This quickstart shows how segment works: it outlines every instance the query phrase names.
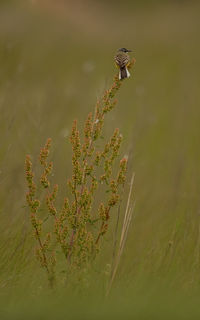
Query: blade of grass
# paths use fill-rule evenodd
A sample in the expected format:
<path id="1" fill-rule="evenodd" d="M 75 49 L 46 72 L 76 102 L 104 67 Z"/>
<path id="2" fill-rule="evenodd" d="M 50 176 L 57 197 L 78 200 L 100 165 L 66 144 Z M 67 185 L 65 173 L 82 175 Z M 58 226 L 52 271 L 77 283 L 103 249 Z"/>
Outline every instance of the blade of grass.
<path id="1" fill-rule="evenodd" d="M 118 252 L 114 263 L 111 271 L 111 275 L 106 294 L 107 297 L 109 293 L 112 286 L 112 284 L 116 275 L 120 260 L 121 256 L 123 252 L 125 243 L 126 241 L 129 228 L 132 217 L 134 206 L 130 206 L 130 202 L 133 188 L 133 184 L 135 175 L 133 172 L 130 184 L 129 194 L 128 196 L 126 208 L 122 227 L 120 240 Z"/>

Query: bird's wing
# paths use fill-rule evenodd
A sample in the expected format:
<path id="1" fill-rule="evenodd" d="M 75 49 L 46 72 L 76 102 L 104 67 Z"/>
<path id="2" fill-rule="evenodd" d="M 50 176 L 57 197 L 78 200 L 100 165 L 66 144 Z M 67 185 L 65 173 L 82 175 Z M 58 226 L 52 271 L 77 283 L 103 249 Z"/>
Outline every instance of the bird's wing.
<path id="1" fill-rule="evenodd" d="M 129 63 L 130 59 L 128 55 L 126 54 L 117 54 L 115 57 L 115 61 L 117 65 L 121 68 L 125 67 Z"/>

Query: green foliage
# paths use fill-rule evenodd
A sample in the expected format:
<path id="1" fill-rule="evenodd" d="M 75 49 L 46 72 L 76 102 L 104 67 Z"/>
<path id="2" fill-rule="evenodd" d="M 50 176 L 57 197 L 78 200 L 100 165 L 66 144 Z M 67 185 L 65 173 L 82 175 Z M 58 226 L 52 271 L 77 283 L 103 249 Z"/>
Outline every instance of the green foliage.
<path id="1" fill-rule="evenodd" d="M 36 162 L 38 158 L 38 148 L 51 136 L 53 142 L 49 158 L 54 164 L 53 174 L 48 177 L 51 183 L 51 194 L 56 183 L 60 187 L 54 206 L 61 211 L 63 200 L 66 196 L 66 179 L 71 176 L 71 146 L 65 139 L 69 137 L 73 118 L 80 119 L 78 127 L 83 142 L 83 122 L 97 98 L 102 95 L 115 68 L 113 59 L 116 49 L 123 46 L 132 49 L 138 63 L 131 73 L 131 78 L 122 85 L 117 108 L 107 115 L 107 123 L 104 127 L 104 139 L 99 138 L 98 145 L 108 142 L 114 128 L 118 126 L 123 135 L 122 155 L 130 151 L 127 180 L 130 181 L 130 168 L 135 170 L 134 192 L 136 199 L 134 215 L 124 253 L 110 294 L 114 297 L 113 305 L 108 298 L 107 312 L 116 312 L 114 318 L 125 317 L 126 311 L 133 307 L 133 318 L 163 319 L 184 318 L 199 317 L 200 249 L 199 215 L 200 173 L 199 124 L 200 114 L 199 75 L 198 69 L 200 48 L 199 39 L 200 24 L 199 15 L 199 1 L 168 1 L 153 5 L 151 0 L 139 8 L 133 1 L 128 5 L 113 3 L 91 1 L 87 2 L 37 1 L 14 1 L 3 1 L 5 5 L 0 11 L 0 59 L 1 63 L 0 82 L 0 131 L 1 137 L 0 162 L 0 310 L 4 309 L 15 318 L 24 318 L 24 313 L 18 310 L 27 305 L 27 319 L 34 311 L 39 313 L 46 298 L 47 302 L 43 309 L 45 318 L 52 305 L 49 317 L 59 318 L 58 314 L 62 309 L 55 305 L 56 298 L 63 298 L 61 305 L 69 317 L 80 310 L 82 319 L 82 309 L 77 307 L 77 301 L 85 297 L 84 306 L 87 320 L 93 307 L 92 318 L 101 317 L 102 304 L 95 303 L 105 290 L 110 275 L 114 236 L 112 232 L 115 226 L 117 210 L 113 209 L 109 222 L 109 231 L 98 242 L 105 247 L 96 258 L 95 275 L 85 274 L 76 285 L 65 291 L 58 290 L 50 299 L 44 272 L 33 254 L 35 240 L 32 235 L 28 212 L 25 202 L 24 159 L 25 154 L 31 154 L 35 176 L 33 181 L 39 181 L 42 172 Z M 43 227 L 46 233 L 54 216 L 45 214 L 46 199 L 41 199 L 39 212 L 40 220 L 44 219 Z M 56 267 L 64 254 L 55 252 L 59 256 Z M 124 196 L 128 194 L 128 184 L 125 185 Z M 98 191 L 97 200 L 101 201 L 102 194 Z M 164 294 L 164 289 L 169 290 L 168 299 Z M 185 299 L 177 301 L 179 296 L 186 295 Z M 68 308 L 66 301 L 73 306 Z M 129 305 L 122 309 L 125 302 Z M 48 189 L 43 189 L 43 196 Z M 75 303 L 71 303 L 71 295 Z M 38 304 L 34 303 L 37 296 Z"/>

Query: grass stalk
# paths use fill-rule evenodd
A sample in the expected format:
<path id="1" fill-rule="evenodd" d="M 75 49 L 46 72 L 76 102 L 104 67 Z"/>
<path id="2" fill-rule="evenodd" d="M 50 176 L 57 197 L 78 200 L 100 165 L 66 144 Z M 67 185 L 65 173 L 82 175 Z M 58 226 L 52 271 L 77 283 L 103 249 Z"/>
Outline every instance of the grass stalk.
<path id="1" fill-rule="evenodd" d="M 109 283 L 107 288 L 106 295 L 107 296 L 108 296 L 110 291 L 117 272 L 120 261 L 124 248 L 127 237 L 128 232 L 130 225 L 130 224 L 132 217 L 134 206 L 135 205 L 131 206 L 130 204 L 133 188 L 133 186 L 135 174 L 133 172 L 130 184 L 129 192 L 127 202 L 126 208 L 123 221 L 121 233 L 119 246 L 117 255 L 111 271 L 111 275 Z"/>

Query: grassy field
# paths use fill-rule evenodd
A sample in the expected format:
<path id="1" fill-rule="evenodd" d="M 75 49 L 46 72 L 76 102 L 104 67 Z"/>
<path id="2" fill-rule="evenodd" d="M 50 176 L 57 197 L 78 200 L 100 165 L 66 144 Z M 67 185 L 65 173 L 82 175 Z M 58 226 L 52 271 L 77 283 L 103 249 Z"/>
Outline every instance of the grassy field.
<path id="1" fill-rule="evenodd" d="M 14 3 L 0 2 L 0 135 L 1 139 L 0 156 L 0 301 L 1 317 L 19 319 L 25 313 L 29 319 L 38 313 L 43 317 L 61 318 L 65 315 L 72 318 L 97 319 L 109 317 L 120 319 L 125 315 L 139 319 L 191 319 L 200 316 L 198 296 L 200 291 L 200 156 L 199 139 L 200 99 L 199 86 L 200 76 L 198 70 L 200 51 L 199 38 L 200 34 L 199 3 L 194 1 L 156 1 L 136 3 L 128 2 L 92 2 L 21 1 Z M 93 111 L 96 101 L 109 86 L 116 71 L 113 61 L 115 52 L 120 46 L 132 49 L 137 62 L 132 72 L 131 78 L 124 83 L 118 95 L 118 106 L 108 117 L 105 124 L 105 138 L 118 126 L 124 137 L 121 156 L 131 151 L 131 161 L 129 169 L 129 183 L 131 171 L 135 171 L 134 197 L 136 204 L 126 246 L 109 299 L 104 301 L 105 288 L 107 281 L 107 269 L 111 262 L 113 231 L 112 226 L 106 236 L 94 275 L 89 275 L 85 287 L 77 284 L 74 288 L 62 286 L 53 292 L 49 292 L 45 275 L 34 256 L 34 241 L 29 219 L 29 213 L 25 205 L 26 185 L 24 175 L 24 160 L 26 154 L 31 154 L 35 167 L 40 148 L 49 136 L 53 139 L 52 157 L 55 166 L 53 180 L 60 185 L 60 199 L 65 193 L 67 179 L 71 173 L 71 147 L 68 141 L 73 119 L 77 119 L 81 129 L 88 112 Z M 113 224 L 116 217 L 113 210 Z"/>

